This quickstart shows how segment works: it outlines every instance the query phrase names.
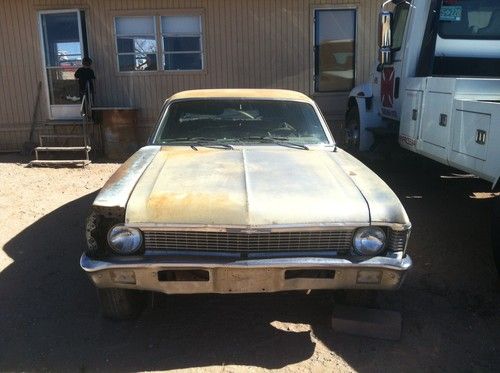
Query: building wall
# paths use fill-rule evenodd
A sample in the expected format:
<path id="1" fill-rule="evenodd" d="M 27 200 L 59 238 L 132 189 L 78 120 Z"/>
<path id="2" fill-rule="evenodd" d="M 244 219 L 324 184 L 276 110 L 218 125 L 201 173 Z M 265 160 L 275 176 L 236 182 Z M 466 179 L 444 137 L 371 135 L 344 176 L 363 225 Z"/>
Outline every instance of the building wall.
<path id="1" fill-rule="evenodd" d="M 313 10 L 317 7 L 357 7 L 356 83 L 367 80 L 376 58 L 377 42 L 377 16 L 381 0 L 101 0 L 0 0 L 0 105 L 0 150 L 15 150 L 27 139 L 36 99 L 38 81 L 44 81 L 37 14 L 38 10 L 78 8 L 86 10 L 89 47 L 96 74 L 97 106 L 132 106 L 140 109 L 140 126 L 144 128 L 141 132 L 145 138 L 165 98 L 177 91 L 188 89 L 235 87 L 263 87 L 293 89 L 313 96 L 328 115 L 340 117 L 344 109 L 347 93 L 323 94 L 314 95 L 313 78 L 314 67 L 313 50 Z M 146 72 L 118 73 L 116 64 L 113 19 L 115 15 L 155 10 L 158 14 L 167 9 L 202 9 L 205 50 L 205 72 Z M 46 120 L 48 113 L 45 89 L 43 89 L 38 122 Z"/>

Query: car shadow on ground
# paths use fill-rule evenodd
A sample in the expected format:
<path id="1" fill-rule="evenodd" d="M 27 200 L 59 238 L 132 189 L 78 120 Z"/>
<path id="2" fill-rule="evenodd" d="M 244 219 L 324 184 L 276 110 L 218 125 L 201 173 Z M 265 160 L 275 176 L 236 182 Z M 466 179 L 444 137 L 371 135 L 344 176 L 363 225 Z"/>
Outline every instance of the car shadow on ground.
<path id="1" fill-rule="evenodd" d="M 308 331 L 285 331 L 270 325 L 275 321 L 312 323 L 312 319 L 328 314 L 328 304 L 318 298 L 285 294 L 277 295 L 221 296 L 207 295 L 162 297 L 155 308 L 149 307 L 138 320 L 123 322 L 108 321 L 100 317 L 95 289 L 89 280 L 79 267 L 79 257 L 84 248 L 84 219 L 96 193 L 92 193 L 69 203 L 48 214 L 21 232 L 5 245 L 4 250 L 14 261 L 0 273 L 0 303 L 3 311 L 0 315 L 0 371 L 60 370 L 73 371 L 77 369 L 130 371 L 153 370 L 233 364 L 278 368 L 308 359 L 313 353 L 315 346 Z"/>

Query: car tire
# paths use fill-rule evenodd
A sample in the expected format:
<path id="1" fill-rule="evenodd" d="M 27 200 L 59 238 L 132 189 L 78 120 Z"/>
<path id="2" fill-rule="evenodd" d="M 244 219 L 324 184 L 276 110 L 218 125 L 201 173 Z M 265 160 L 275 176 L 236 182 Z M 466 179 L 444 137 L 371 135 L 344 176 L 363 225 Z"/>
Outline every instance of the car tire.
<path id="1" fill-rule="evenodd" d="M 494 197 L 493 203 L 491 223 L 491 242 L 493 253 L 494 260 L 497 270 L 500 279 L 500 196 Z"/>
<path id="2" fill-rule="evenodd" d="M 141 291 L 117 288 L 101 288 L 96 290 L 98 290 L 98 294 L 101 310 L 103 317 L 115 320 L 123 320 L 137 318 L 142 312 L 146 305 L 146 293 Z"/>
<path id="3" fill-rule="evenodd" d="M 346 115 L 345 130 L 345 150 L 352 154 L 358 154 L 360 147 L 360 123 L 359 112 L 357 106 L 352 106 L 348 111 Z"/>

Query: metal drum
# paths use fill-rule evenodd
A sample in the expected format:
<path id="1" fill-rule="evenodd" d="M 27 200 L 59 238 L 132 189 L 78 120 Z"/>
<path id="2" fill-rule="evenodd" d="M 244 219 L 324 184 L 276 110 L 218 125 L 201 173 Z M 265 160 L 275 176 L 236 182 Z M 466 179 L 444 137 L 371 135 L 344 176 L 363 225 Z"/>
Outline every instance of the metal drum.
<path id="1" fill-rule="evenodd" d="M 94 108 L 94 113 L 97 121 L 101 123 L 103 137 L 104 153 L 107 158 L 111 160 L 125 160 L 138 149 L 138 145 L 136 129 L 138 114 L 138 108 L 117 107 L 109 108 Z"/>

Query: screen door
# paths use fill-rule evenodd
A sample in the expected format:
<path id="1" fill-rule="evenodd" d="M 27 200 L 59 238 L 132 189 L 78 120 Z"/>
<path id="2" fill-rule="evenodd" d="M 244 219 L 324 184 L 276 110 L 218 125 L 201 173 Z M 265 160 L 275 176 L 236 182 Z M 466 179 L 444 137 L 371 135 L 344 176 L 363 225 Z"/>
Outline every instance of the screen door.
<path id="1" fill-rule="evenodd" d="M 84 15 L 80 10 L 45 11 L 40 13 L 40 30 L 43 48 L 43 57 L 46 81 L 46 87 L 49 104 L 50 119 L 76 119 L 80 117 L 80 101 L 78 84 L 74 76 L 75 72 L 82 64 L 82 58 L 87 55 L 86 40 L 83 27 Z"/>

